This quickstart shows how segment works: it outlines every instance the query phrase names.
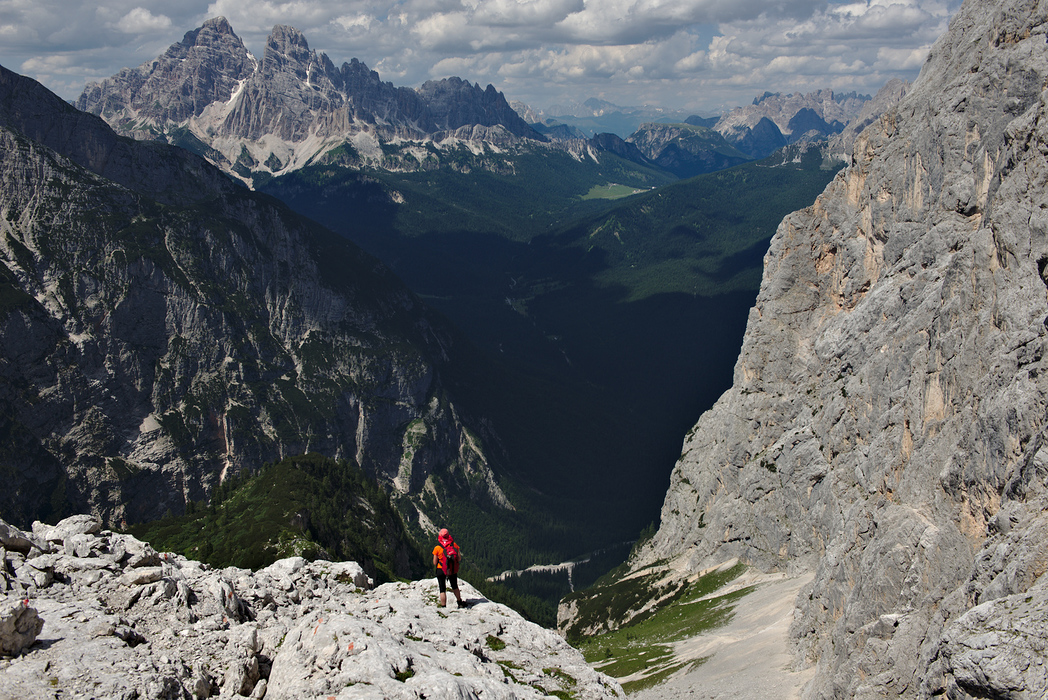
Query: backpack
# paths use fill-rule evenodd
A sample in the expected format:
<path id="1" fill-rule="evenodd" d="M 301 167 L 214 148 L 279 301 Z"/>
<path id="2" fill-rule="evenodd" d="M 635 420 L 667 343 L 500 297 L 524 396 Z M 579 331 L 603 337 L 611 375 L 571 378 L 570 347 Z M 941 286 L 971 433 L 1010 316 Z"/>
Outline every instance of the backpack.
<path id="1" fill-rule="evenodd" d="M 446 539 L 441 539 L 439 542 L 443 549 L 443 561 L 445 573 L 449 575 L 458 573 L 460 558 L 459 552 L 457 546 L 449 535 Z"/>
<path id="2" fill-rule="evenodd" d="M 458 573 L 459 563 L 459 554 L 456 546 L 453 541 L 449 541 L 445 549 L 446 571 L 449 575 Z"/>

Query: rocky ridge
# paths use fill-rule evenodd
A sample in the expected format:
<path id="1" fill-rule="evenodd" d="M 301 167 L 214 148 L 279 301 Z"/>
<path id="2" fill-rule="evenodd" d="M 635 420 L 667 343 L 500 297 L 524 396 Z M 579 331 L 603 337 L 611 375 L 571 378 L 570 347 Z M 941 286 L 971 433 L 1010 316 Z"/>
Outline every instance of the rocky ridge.
<path id="1" fill-rule="evenodd" d="M 783 95 L 779 93 L 767 93 L 755 99 L 751 105 L 739 107 L 721 116 L 713 128 L 735 147 L 754 158 L 763 158 L 785 145 L 808 139 L 824 139 L 843 130 L 848 123 L 858 116 L 869 98 L 852 94 L 836 97 L 832 90 L 824 89 L 812 93 Z"/>
<path id="2" fill-rule="evenodd" d="M 1035 0 L 968 1 L 935 46 L 919 78 L 899 104 L 857 136 L 848 166 L 811 207 L 786 217 L 771 242 L 758 301 L 753 308 L 731 388 L 688 434 L 662 511 L 661 526 L 634 566 L 683 555 L 694 572 L 734 557 L 765 570 L 815 573 L 812 583 L 798 596 L 791 634 L 801 664 L 815 664 L 816 674 L 805 690 L 805 698 L 1041 698 L 1048 692 L 1048 648 L 1042 631 L 1048 614 L 1048 452 L 1047 279 L 1048 275 L 1048 146 L 1048 6 Z"/>
<path id="3" fill-rule="evenodd" d="M 51 514 L 92 511 L 110 525 L 181 513 L 189 501 L 201 502 L 228 475 L 309 451 L 355 462 L 401 497 L 411 517 L 424 491 L 442 498 L 447 488 L 502 507 L 509 506 L 488 465 L 483 428 L 468 428 L 444 387 L 440 373 L 453 348 L 453 335 L 387 269 L 340 237 L 237 185 L 196 155 L 163 144 L 135 142 L 115 135 L 100 119 L 75 110 L 35 82 L 0 68 L 0 361 L 0 395 L 6 475 L 0 510 L 8 520 L 24 524 Z"/>
<path id="4" fill-rule="evenodd" d="M 833 90 L 823 89 L 810 93 L 792 93 L 786 95 L 768 92 L 754 99 L 752 104 L 736 108 L 720 118 L 713 128 L 724 135 L 740 127 L 753 127 L 762 119 L 766 118 L 773 122 L 784 135 L 796 138 L 804 133 L 805 120 L 796 118 L 799 113 L 809 111 L 831 129 L 836 123 L 842 126 L 859 114 L 869 97 L 853 94 L 837 96 Z"/>
<path id="5" fill-rule="evenodd" d="M 856 138 L 864 129 L 877 121 L 882 115 L 895 107 L 907 93 L 912 85 L 908 82 L 897 78 L 889 81 L 869 100 L 864 103 L 859 114 L 849 121 L 842 131 L 830 137 L 828 151 L 830 155 L 846 162 L 850 160 L 852 148 Z"/>
<path id="6" fill-rule="evenodd" d="M 86 87 L 76 104 L 79 109 L 102 116 L 119 133 L 136 138 L 161 140 L 193 149 L 218 166 L 250 180 L 259 174 L 276 174 L 296 169 L 333 151 L 339 160 L 397 170 L 437 166 L 445 149 L 478 151 L 525 141 L 542 142 L 546 139 L 529 127 L 492 86 L 486 88 L 455 78 L 427 82 L 416 90 L 381 81 L 377 73 L 355 59 L 337 68 L 325 54 L 311 50 L 303 34 L 290 26 L 276 25 L 268 38 L 261 60 L 252 57 L 225 18 L 217 17 L 192 31 L 158 58 Z"/>
<path id="7" fill-rule="evenodd" d="M 556 693 L 582 699 L 625 697 L 617 682 L 592 670 L 575 650 L 554 633 L 526 621 L 509 608 L 486 600 L 466 582 L 460 583 L 468 608 L 442 610 L 436 606 L 436 580 L 384 584 L 374 589 L 357 563 L 284 559 L 258 571 L 213 568 L 177 555 L 159 552 L 132 537 L 107 530 L 93 516 L 75 516 L 51 526 L 36 522 L 29 533 L 0 522 L 0 698 L 31 700 L 60 697 L 155 698 L 406 698 L 540 698 Z"/>
<path id="8" fill-rule="evenodd" d="M 724 169 L 749 161 L 749 156 L 741 152 L 727 142 L 721 134 L 707 127 L 684 124 L 663 124 L 649 123 L 643 125 L 625 141 L 638 148 L 643 155 L 656 164 L 683 179 L 697 175 Z"/>

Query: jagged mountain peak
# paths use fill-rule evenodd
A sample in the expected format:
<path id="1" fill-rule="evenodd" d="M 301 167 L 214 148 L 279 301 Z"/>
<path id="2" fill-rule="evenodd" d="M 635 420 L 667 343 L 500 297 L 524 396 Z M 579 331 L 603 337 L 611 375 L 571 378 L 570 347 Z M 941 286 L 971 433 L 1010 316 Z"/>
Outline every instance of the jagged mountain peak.
<path id="1" fill-rule="evenodd" d="M 833 133 L 831 125 L 835 122 L 845 124 L 858 115 L 864 104 L 869 100 L 868 96 L 851 95 L 839 101 L 832 89 L 820 89 L 809 93 L 793 93 L 787 94 L 766 92 L 755 99 L 752 104 L 737 108 L 721 116 L 714 128 L 733 143 L 758 124 L 764 118 L 771 120 L 783 135 L 789 137 L 795 133 L 790 121 L 803 109 L 811 113 L 798 128 L 803 128 L 810 124 L 812 115 L 824 121 L 827 126 L 819 129 L 824 136 Z M 797 137 L 806 132 L 797 131 Z"/>
<path id="2" fill-rule="evenodd" d="M 325 73 L 334 72 L 334 66 L 327 55 L 310 49 L 305 35 L 296 28 L 285 25 L 276 25 L 267 38 L 262 61 L 262 72 L 271 74 L 282 69 L 288 69 L 297 73 L 304 79 L 308 79 L 311 66 L 321 66 Z"/>
<path id="3" fill-rule="evenodd" d="M 182 41 L 173 44 L 164 54 L 133 69 L 126 69 L 106 80 L 88 85 L 76 102 L 77 109 L 102 116 L 119 132 L 142 134 L 144 126 L 162 130 L 166 124 L 185 122 L 194 117 L 199 117 L 210 104 L 227 102 L 241 83 L 255 71 L 256 62 L 225 18 L 219 17 L 207 21 L 199 28 L 186 33 Z"/>
<path id="4" fill-rule="evenodd" d="M 201 39 L 208 39 L 212 41 L 217 37 L 223 37 L 228 36 L 240 42 L 227 18 L 223 16 L 218 16 L 205 20 L 201 27 L 187 32 L 184 36 L 182 43 L 187 46 L 202 43 Z"/>
<path id="5" fill-rule="evenodd" d="M 454 130 L 470 124 L 485 126 L 501 125 L 509 132 L 519 137 L 526 137 L 544 140 L 510 106 L 505 97 L 490 84 L 484 90 L 479 85 L 457 77 L 426 81 L 417 91 L 426 102 L 434 116 L 435 126 L 440 129 Z"/>
<path id="6" fill-rule="evenodd" d="M 101 116 L 120 133 L 135 138 L 166 140 L 192 149 L 223 169 L 250 180 L 255 172 L 281 173 L 297 168 L 346 143 L 359 159 L 382 167 L 386 164 L 380 144 L 407 140 L 437 142 L 451 138 L 453 145 L 465 140 L 497 140 L 501 145 L 518 139 L 545 140 L 513 111 L 503 95 L 490 85 L 486 89 L 457 77 L 429 81 L 416 90 L 382 82 L 378 74 L 356 59 L 337 68 L 327 55 L 311 49 L 303 32 L 289 25 L 276 25 L 268 36 L 261 60 L 254 59 L 224 18 L 215 18 L 189 33 L 159 58 L 87 87 L 76 104 L 81 109 Z"/>
<path id="7" fill-rule="evenodd" d="M 303 33 L 292 26 L 279 24 L 274 26 L 267 40 L 267 46 L 283 46 L 288 45 L 295 46 L 299 46 L 308 51 L 308 43 Z"/>

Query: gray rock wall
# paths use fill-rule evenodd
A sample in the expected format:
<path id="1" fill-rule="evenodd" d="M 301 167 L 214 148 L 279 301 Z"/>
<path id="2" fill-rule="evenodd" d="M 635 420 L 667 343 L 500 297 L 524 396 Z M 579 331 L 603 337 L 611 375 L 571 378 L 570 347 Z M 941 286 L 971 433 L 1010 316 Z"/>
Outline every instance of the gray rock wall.
<path id="1" fill-rule="evenodd" d="M 443 387 L 440 370 L 452 346 L 452 334 L 387 269 L 345 240 L 232 183 L 199 158 L 176 148 L 118 138 L 101 120 L 75 111 L 32 81 L 0 68 L 0 387 L 0 460 L 5 468 L 0 513 L 23 525 L 47 514 L 92 511 L 114 525 L 181 513 L 188 501 L 201 501 L 226 475 L 310 451 L 354 461 L 386 485 L 419 501 L 425 484 L 508 505 L 487 464 L 483 429 L 469 430 Z"/>
<path id="2" fill-rule="evenodd" d="M 1044 429 L 1048 418 L 1046 269 L 1048 265 L 1048 116 L 1047 3 L 1030 0 L 965 3 L 904 100 L 856 138 L 851 162 L 813 206 L 783 220 L 765 258 L 765 274 L 736 368 L 735 382 L 686 438 L 663 509 L 661 527 L 639 564 L 687 552 L 695 569 L 736 556 L 759 567 L 815 571 L 814 583 L 800 597 L 792 635 L 802 659 L 819 666 L 806 697 L 1043 697 L 1045 653 L 1042 638 L 1032 631 L 1045 616 L 1044 573 L 1047 567 Z"/>

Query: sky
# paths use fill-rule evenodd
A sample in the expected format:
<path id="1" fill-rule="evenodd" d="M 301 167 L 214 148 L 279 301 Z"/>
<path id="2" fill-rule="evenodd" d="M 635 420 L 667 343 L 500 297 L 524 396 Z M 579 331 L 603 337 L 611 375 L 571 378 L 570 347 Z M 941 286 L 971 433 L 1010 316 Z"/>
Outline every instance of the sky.
<path id="1" fill-rule="evenodd" d="M 623 106 L 653 105 L 708 115 L 749 103 L 762 92 L 805 93 L 820 89 L 873 94 L 892 77 L 914 80 L 929 50 L 961 5 L 955 0 L 425 0 L 0 0 L 0 66 L 34 78 L 65 99 L 75 100 L 87 84 L 150 61 L 210 17 L 225 16 L 254 56 L 261 58 L 266 38 L 275 24 L 292 25 L 304 34 L 311 49 L 327 54 L 336 66 L 355 57 L 397 86 L 417 86 L 427 80 L 456 76 L 500 91 L 541 111 L 595 97 Z"/>

